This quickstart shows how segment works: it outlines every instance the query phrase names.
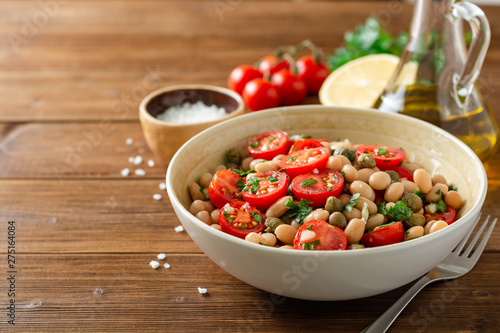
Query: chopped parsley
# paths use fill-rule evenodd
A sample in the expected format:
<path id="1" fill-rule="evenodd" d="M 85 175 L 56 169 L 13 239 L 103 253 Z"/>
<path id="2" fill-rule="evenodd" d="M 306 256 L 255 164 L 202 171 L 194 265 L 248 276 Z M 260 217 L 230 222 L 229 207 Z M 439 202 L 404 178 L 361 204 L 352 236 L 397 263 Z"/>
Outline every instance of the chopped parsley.
<path id="1" fill-rule="evenodd" d="M 250 190 L 250 192 L 254 194 L 258 191 L 259 187 L 259 182 L 265 178 L 255 177 L 253 177 L 249 179 L 245 185 L 246 188 L 242 191 L 244 192 Z"/>
<path id="2" fill-rule="evenodd" d="M 348 211 L 346 212 L 351 212 L 353 207 L 357 204 L 359 200 L 358 199 L 360 195 L 360 193 L 356 193 L 352 195 L 348 203 L 344 206 L 344 210 Z"/>
<path id="3" fill-rule="evenodd" d="M 443 192 L 439 189 L 435 192 L 438 196 L 439 195 L 443 196 Z"/>
<path id="4" fill-rule="evenodd" d="M 230 224 L 231 222 L 232 224 L 233 220 L 232 218 L 229 218 L 229 214 L 228 212 L 224 210 L 223 213 L 224 216 Z"/>
<path id="5" fill-rule="evenodd" d="M 390 207 L 387 211 L 387 215 L 394 221 L 400 221 L 405 220 L 413 216 L 413 211 L 402 201 L 397 201 L 395 205 L 396 206 Z"/>
<path id="6" fill-rule="evenodd" d="M 378 148 L 378 150 L 377 148 L 375 152 L 376 154 L 377 155 L 386 155 L 387 153 L 386 149 L 384 148 Z"/>
<path id="7" fill-rule="evenodd" d="M 268 140 L 266 141 L 271 142 L 277 138 L 271 136 L 266 139 Z"/>
<path id="8" fill-rule="evenodd" d="M 311 242 L 305 243 L 302 244 L 304 250 L 314 250 L 316 246 L 316 245 L 320 245 L 320 240 L 318 239 L 316 240 Z"/>
<path id="9" fill-rule="evenodd" d="M 246 176 L 251 173 L 255 173 L 256 171 L 253 169 L 246 171 L 234 169 L 231 169 L 229 170 L 235 173 L 239 176 L 242 177 Z"/>
<path id="10" fill-rule="evenodd" d="M 313 224 L 310 225 L 304 229 L 311 230 L 312 230 L 313 226 Z"/>
<path id="11" fill-rule="evenodd" d="M 268 178 L 269 182 L 273 183 L 274 182 L 279 181 L 279 179 L 273 176 L 268 176 Z"/>
<path id="12" fill-rule="evenodd" d="M 387 215 L 386 205 L 385 202 L 381 202 L 383 203 L 377 204 L 377 209 L 380 214 L 385 216 L 386 215 Z"/>
<path id="13" fill-rule="evenodd" d="M 426 195 L 421 192 L 423 191 L 417 191 L 413 193 L 417 195 L 421 198 L 426 197 L 424 196 Z"/>
<path id="14" fill-rule="evenodd" d="M 245 186 L 245 182 L 244 182 L 243 178 L 239 178 L 236 183 L 238 188 L 240 192 L 243 191 L 243 190 Z"/>
<path id="15" fill-rule="evenodd" d="M 307 206 L 307 205 L 312 203 L 312 202 L 302 199 L 299 203 L 295 203 L 291 198 L 286 202 L 285 206 L 290 209 L 284 214 L 283 218 L 295 217 L 296 221 L 300 224 L 302 223 L 304 218 L 312 211 L 312 207 Z"/>
<path id="16" fill-rule="evenodd" d="M 436 203 L 436 206 L 437 210 L 438 210 L 444 213 L 446 210 L 446 206 L 445 202 L 441 199 L 440 201 Z"/>
<path id="17" fill-rule="evenodd" d="M 259 144 L 259 141 L 254 141 L 256 142 L 251 142 L 250 145 L 252 148 L 256 148 Z"/>
<path id="18" fill-rule="evenodd" d="M 262 217 L 259 213 L 253 212 L 248 213 L 253 217 L 256 222 L 261 223 L 263 222 L 263 218 Z"/>
<path id="19" fill-rule="evenodd" d="M 291 156 L 286 160 L 290 161 L 294 161 L 296 158 L 296 156 L 292 156 L 294 155 Z"/>
<path id="20" fill-rule="evenodd" d="M 205 199 L 209 199 L 209 198 L 206 194 L 203 188 L 201 186 L 199 190 L 199 191 L 203 196 Z"/>
<path id="21" fill-rule="evenodd" d="M 345 172 L 343 171 L 341 171 L 341 175 L 345 178 Z"/>
<path id="22" fill-rule="evenodd" d="M 301 187 L 312 187 L 312 185 L 318 182 L 316 179 L 310 178 L 308 179 L 307 179 L 301 182 Z"/>
<path id="23" fill-rule="evenodd" d="M 449 191 L 458 191 L 458 188 L 453 186 L 454 185 L 449 185 Z"/>

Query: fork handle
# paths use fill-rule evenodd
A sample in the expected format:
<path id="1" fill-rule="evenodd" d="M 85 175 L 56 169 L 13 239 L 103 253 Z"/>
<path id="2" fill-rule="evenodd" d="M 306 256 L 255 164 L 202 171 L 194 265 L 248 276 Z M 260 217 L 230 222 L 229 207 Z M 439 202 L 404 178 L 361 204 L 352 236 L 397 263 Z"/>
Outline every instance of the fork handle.
<path id="1" fill-rule="evenodd" d="M 375 321 L 370 325 L 364 329 L 361 333 L 382 333 L 387 331 L 387 330 L 402 311 L 421 289 L 434 280 L 427 274 L 421 278 L 397 301 L 387 310 Z"/>

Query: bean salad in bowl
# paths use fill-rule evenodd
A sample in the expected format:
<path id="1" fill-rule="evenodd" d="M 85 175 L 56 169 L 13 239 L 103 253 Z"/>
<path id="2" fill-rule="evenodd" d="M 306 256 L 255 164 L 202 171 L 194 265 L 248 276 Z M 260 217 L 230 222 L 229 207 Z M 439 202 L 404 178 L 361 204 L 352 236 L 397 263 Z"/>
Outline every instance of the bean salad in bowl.
<path id="1" fill-rule="evenodd" d="M 411 117 L 365 109 L 307 105 L 266 110 L 240 116 L 213 126 L 192 138 L 177 152 L 168 167 L 166 182 L 169 201 L 185 230 L 200 249 L 219 267 L 238 279 L 260 289 L 283 296 L 311 300 L 345 300 L 372 296 L 400 287 L 423 275 L 448 255 L 470 229 L 479 215 L 487 190 L 487 177 L 483 165 L 472 150 L 452 135 L 430 124 Z"/>
<path id="2" fill-rule="evenodd" d="M 455 222 L 456 212 L 462 205 L 463 201 L 453 184 L 449 184 L 445 176 L 439 173 L 431 174 L 418 165 L 407 161 L 405 148 L 353 144 L 349 139 L 332 141 L 321 138 L 315 139 L 305 135 L 290 136 L 286 131 L 276 130 L 258 134 L 249 140 L 247 145 L 248 157 L 233 148 L 226 153 L 226 163 L 200 175 L 199 182 L 192 182 L 189 187 L 192 203 L 189 211 L 207 225 L 250 242 L 266 246 L 300 250 L 349 250 L 388 245 L 411 240 L 436 232 Z"/>

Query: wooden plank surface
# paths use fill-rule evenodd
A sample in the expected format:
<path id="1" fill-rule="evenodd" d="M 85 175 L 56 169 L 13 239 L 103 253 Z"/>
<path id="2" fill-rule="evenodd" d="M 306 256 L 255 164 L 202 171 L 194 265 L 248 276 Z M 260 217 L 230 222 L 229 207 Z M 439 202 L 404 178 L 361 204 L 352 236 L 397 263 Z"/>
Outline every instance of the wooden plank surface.
<path id="1" fill-rule="evenodd" d="M 210 261 L 184 232 L 175 232 L 174 227 L 180 224 L 165 193 L 157 186 L 164 181 L 166 166 L 147 148 L 138 119 L 138 104 L 146 94 L 159 87 L 182 83 L 201 83 L 225 86 L 228 72 L 238 64 L 253 63 L 279 46 L 295 44 L 309 38 L 329 54 L 341 44 L 344 32 L 363 22 L 370 15 L 378 16 L 389 31 L 398 32 L 408 28 L 413 6 L 393 1 L 188 0 L 70 0 L 0 0 L 0 184 L 0 252 L 5 256 L 7 245 L 7 221 L 16 220 L 17 259 L 16 274 L 17 326 L 7 325 L 8 301 L 7 260 L 0 261 L 0 332 L 262 332 L 358 332 L 374 320 L 399 298 L 409 286 L 366 299 L 343 302 L 312 302 L 280 298 L 247 285 L 229 275 Z M 497 227 L 478 265 L 471 273 L 452 283 L 438 283 L 423 290 L 396 321 L 389 332 L 497 332 L 500 325 L 500 231 Z M 491 23 L 493 38 L 478 84 L 493 113 L 500 118 L 500 7 L 483 7 Z M 484 164 L 489 177 L 488 192 L 483 211 L 500 217 L 500 152 Z M 148 263 L 161 252 L 166 253 L 170 269 L 153 270 Z M 146 176 L 120 176 L 122 168 L 139 168 L 146 170 Z M 138 166 L 129 162 L 129 157 L 142 156 L 145 162 Z M 214 5 L 222 3 L 231 5 L 227 11 L 218 11 Z M 197 287 L 208 288 L 208 295 L 199 295 Z M 151 197 L 156 193 L 164 194 L 160 202 Z M 305 103 L 318 103 L 318 98 L 310 97 Z M 150 158 L 156 162 L 153 168 L 145 164 Z M 134 138 L 133 144 L 125 145 L 126 138 Z"/>

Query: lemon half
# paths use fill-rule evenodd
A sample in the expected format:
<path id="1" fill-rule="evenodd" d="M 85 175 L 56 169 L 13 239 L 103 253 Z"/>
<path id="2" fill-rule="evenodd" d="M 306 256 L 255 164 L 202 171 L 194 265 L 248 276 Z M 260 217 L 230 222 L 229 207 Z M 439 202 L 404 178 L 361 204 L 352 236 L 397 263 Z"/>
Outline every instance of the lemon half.
<path id="1" fill-rule="evenodd" d="M 393 75 L 399 63 L 399 57 L 388 54 L 375 54 L 366 56 L 350 61 L 332 72 L 325 80 L 319 92 L 319 97 L 321 104 L 331 106 L 347 106 L 369 108 L 373 106 Z M 416 62 L 409 62 L 404 67 L 402 73 L 399 77 L 398 83 L 410 84 L 415 82 L 416 75 L 418 66 Z"/>

